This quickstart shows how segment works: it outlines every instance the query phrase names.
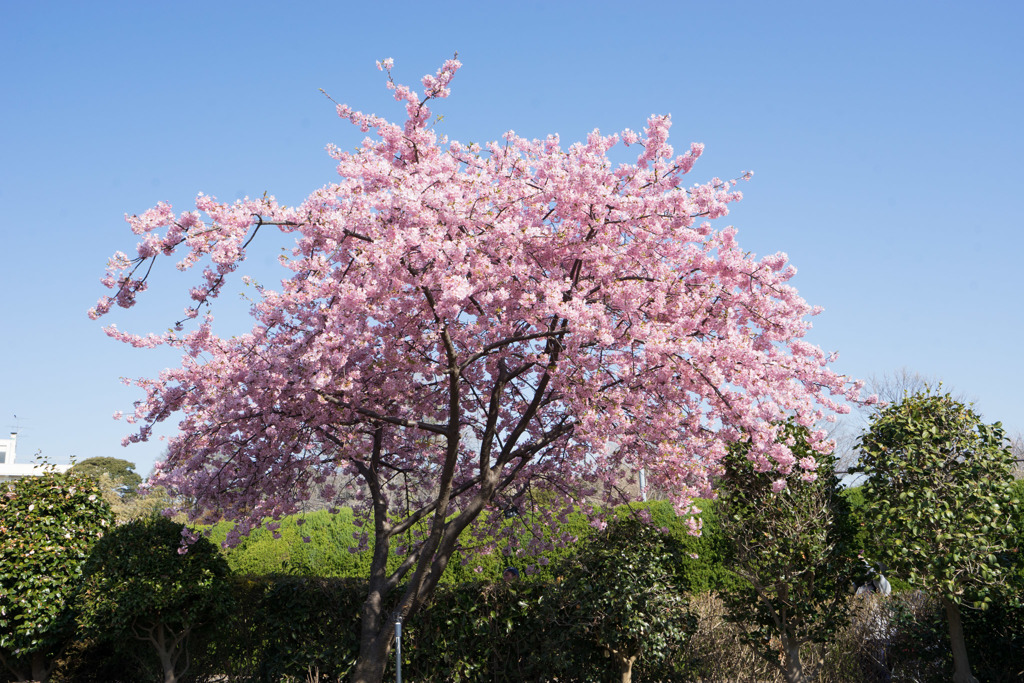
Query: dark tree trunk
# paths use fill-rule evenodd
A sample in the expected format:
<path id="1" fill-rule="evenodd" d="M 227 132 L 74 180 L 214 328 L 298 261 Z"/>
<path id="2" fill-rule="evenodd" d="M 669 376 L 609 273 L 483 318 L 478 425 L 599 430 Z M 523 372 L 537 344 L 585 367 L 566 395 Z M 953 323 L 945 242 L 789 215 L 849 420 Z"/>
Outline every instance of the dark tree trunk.
<path id="1" fill-rule="evenodd" d="M 173 638 L 169 640 L 163 623 L 158 623 L 154 629 L 155 633 L 153 640 L 154 645 L 161 663 L 164 679 L 164 683 L 177 683 L 177 677 L 175 670 L 177 660 L 175 644 Z"/>
<path id="2" fill-rule="evenodd" d="M 545 396 L 550 376 L 545 372 L 528 407 L 511 430 L 496 457 L 494 452 L 502 397 L 507 383 L 529 368 L 529 364 L 510 371 L 502 361 L 491 392 L 487 422 L 480 444 L 478 490 L 453 515 L 450 511 L 450 502 L 469 486 L 464 483 L 458 492 L 453 487 L 461 435 L 459 380 L 460 367 L 447 331 L 442 330 L 449 361 L 449 420 L 444 432 L 446 444 L 444 463 L 438 481 L 438 492 L 434 503 L 394 524 L 389 515 L 389 503 L 381 477 L 385 425 L 379 423 L 374 430 L 372 454 L 368 462 L 358 461 L 354 463 L 367 486 L 373 503 L 374 539 L 368 594 L 361 609 L 360 651 L 351 677 L 352 683 L 382 683 L 395 632 L 395 620 L 411 617 L 431 596 L 456 547 L 459 536 L 476 519 L 498 490 L 507 486 L 515 477 L 503 474 L 503 468 L 515 459 L 522 466 L 546 446 L 571 433 L 571 425 L 559 424 L 545 432 L 528 444 L 521 444 L 520 439 L 537 413 Z M 426 518 L 431 514 L 429 534 L 420 547 L 411 553 L 393 573 L 386 574 L 391 538 L 408 531 L 417 520 Z M 384 601 L 406 575 L 410 577 L 403 594 L 390 612 L 385 614 Z M 552 365 L 557 362 L 561 345 L 549 338 L 545 348 Z M 425 290 L 427 300 L 433 308 L 432 294 Z M 567 327 L 564 320 L 551 327 Z"/>
<path id="3" fill-rule="evenodd" d="M 35 683 L 46 683 L 54 667 L 54 662 L 48 661 L 43 654 L 37 652 L 32 655 L 31 665 L 32 673 L 32 681 Z"/>
<path id="4" fill-rule="evenodd" d="M 28 669 L 22 668 L 22 665 L 26 664 L 25 660 L 11 662 L 0 653 L 0 664 L 12 674 L 18 683 L 46 683 L 56 664 L 56 656 L 52 659 L 47 659 L 41 651 L 30 654 L 27 663 Z"/>
<path id="5" fill-rule="evenodd" d="M 394 632 L 393 628 L 367 640 L 365 630 L 360 645 L 360 652 L 351 679 L 352 683 L 382 683 L 391 647 Z"/>
<path id="6" fill-rule="evenodd" d="M 943 598 L 943 604 L 947 619 L 952 651 L 954 664 L 954 674 L 953 679 L 954 683 L 978 683 L 978 679 L 973 676 L 970 666 L 963 631 L 959 606 L 947 598 Z"/>

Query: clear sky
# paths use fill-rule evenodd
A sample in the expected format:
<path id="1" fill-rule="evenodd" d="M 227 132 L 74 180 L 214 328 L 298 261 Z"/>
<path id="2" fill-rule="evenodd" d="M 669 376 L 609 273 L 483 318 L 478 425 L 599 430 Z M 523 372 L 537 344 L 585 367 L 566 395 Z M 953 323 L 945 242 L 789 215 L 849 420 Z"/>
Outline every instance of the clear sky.
<path id="1" fill-rule="evenodd" d="M 0 430 L 19 430 L 19 461 L 39 452 L 56 463 L 102 455 L 132 459 L 144 475 L 164 448 L 160 442 L 121 448 L 127 425 L 110 418 L 141 395 L 118 378 L 153 375 L 177 360 L 165 351 L 136 351 L 107 338 L 85 313 L 105 291 L 98 281 L 115 250 L 134 251 L 135 240 L 122 218 L 163 200 L 184 211 L 200 191 L 228 200 L 269 192 L 291 205 L 335 177 L 325 144 L 353 147 L 363 136 L 339 119 L 319 88 L 362 111 L 402 116 L 374 62 L 392 56 L 397 80 L 416 85 L 457 50 L 464 66 L 453 82 L 452 96 L 434 109 L 445 117 L 439 130 L 464 142 L 485 142 L 510 129 L 532 138 L 558 132 L 565 146 L 597 127 L 607 133 L 641 128 L 652 113 L 672 113 L 675 147 L 703 141 L 706 152 L 691 174 L 692 182 L 756 172 L 727 220 L 738 228 L 740 245 L 758 254 L 786 251 L 799 272 L 793 283 L 810 303 L 824 306 L 809 340 L 840 355 L 836 370 L 859 378 L 906 368 L 944 381 L 1014 433 L 1024 430 L 1023 192 L 1020 188 L 1024 112 L 1024 2 L 556 2 L 206 2 L 0 2 L 0 229 L 4 258 L 0 273 Z M 136 309 L 103 320 L 135 332 L 161 331 L 180 318 L 188 287 L 165 261 Z"/>

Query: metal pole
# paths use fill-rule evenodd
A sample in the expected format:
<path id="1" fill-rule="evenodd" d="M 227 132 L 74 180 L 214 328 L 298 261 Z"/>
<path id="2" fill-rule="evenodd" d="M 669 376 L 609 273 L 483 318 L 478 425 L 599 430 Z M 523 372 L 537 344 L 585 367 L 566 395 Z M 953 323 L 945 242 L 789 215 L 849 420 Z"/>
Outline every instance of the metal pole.
<path id="1" fill-rule="evenodd" d="M 401 637 L 401 625 L 402 627 L 400 616 L 395 623 L 396 647 L 396 671 L 397 675 L 396 679 L 396 683 L 402 683 L 402 672 Z"/>

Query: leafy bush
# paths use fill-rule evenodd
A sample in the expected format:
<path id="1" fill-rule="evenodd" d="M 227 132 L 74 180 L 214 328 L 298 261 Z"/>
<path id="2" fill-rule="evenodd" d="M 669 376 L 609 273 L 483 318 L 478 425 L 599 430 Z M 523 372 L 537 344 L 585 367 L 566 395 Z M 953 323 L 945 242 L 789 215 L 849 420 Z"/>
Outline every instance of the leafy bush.
<path id="1" fill-rule="evenodd" d="M 412 618 L 402 629 L 407 642 L 403 645 L 403 672 L 410 680 L 463 682 L 484 680 L 505 682 L 550 680 L 554 671 L 564 669 L 563 662 L 566 657 L 592 662 L 582 670 L 591 673 L 593 662 L 600 662 L 600 653 L 589 643 L 574 643 L 557 623 L 560 607 L 557 591 L 551 584 L 539 582 L 507 582 L 501 581 L 440 586 L 433 602 Z M 574 680 L 558 674 L 560 680 Z"/>
<path id="2" fill-rule="evenodd" d="M 352 553 L 349 549 L 357 546 L 352 534 L 358 529 L 353 523 L 352 510 L 345 508 L 334 514 L 322 510 L 300 515 L 293 515 L 282 519 L 276 533 L 265 529 L 256 529 L 225 555 L 233 572 L 245 575 L 289 574 L 328 577 L 345 577 L 368 576 L 370 560 L 368 552 Z M 210 540 L 218 543 L 224 540 L 231 525 L 221 522 L 211 530 Z"/>
<path id="3" fill-rule="evenodd" d="M 566 626 L 575 641 L 592 643 L 609 654 L 623 683 L 630 682 L 634 665 L 639 660 L 649 666 L 665 665 L 693 628 L 684 598 L 675 582 L 678 550 L 672 547 L 673 539 L 635 519 L 629 517 L 614 520 L 603 532 L 588 539 L 579 552 L 565 563 L 565 578 L 560 587 Z"/>
<path id="4" fill-rule="evenodd" d="M 354 664 L 358 648 L 359 606 L 365 595 L 365 581 L 355 579 L 287 576 L 264 576 L 260 577 L 234 577 L 230 584 L 237 608 L 230 617 L 222 621 L 213 638 L 207 656 L 209 660 L 203 668 L 229 674 L 232 680 L 278 682 L 289 676 L 305 682 L 307 672 L 315 670 L 330 680 L 344 680 Z"/>
<path id="5" fill-rule="evenodd" d="M 182 525 L 164 518 L 155 517 L 133 521 L 115 529 L 98 542 L 84 568 L 82 586 L 77 602 L 81 612 L 81 626 L 89 633 L 97 637 L 123 642 L 132 638 L 153 644 L 159 658 L 165 681 L 174 681 L 189 668 L 192 652 L 190 641 L 199 629 L 210 624 L 228 611 L 229 603 L 225 590 L 228 566 L 215 547 L 200 537 L 185 550 L 182 546 Z"/>
<path id="6" fill-rule="evenodd" d="M 491 681 L 503 683 L 558 680 L 564 683 L 590 683 L 620 679 L 603 647 L 567 627 L 567 610 L 571 610 L 559 583 L 525 582 L 487 582 L 440 586 L 433 601 L 403 626 L 403 675 L 405 680 L 450 682 Z M 189 679 L 197 683 L 229 680 L 238 683 L 306 682 L 308 672 L 319 672 L 321 680 L 344 680 L 349 676 L 357 654 L 358 609 L 366 583 L 353 579 L 282 576 L 231 578 L 229 584 L 235 610 L 217 623 L 189 672 Z M 807 661 L 820 662 L 818 683 L 938 682 L 948 680 L 951 661 L 939 602 L 917 591 L 886 597 L 877 594 L 851 597 L 851 622 L 827 643 L 810 646 Z M 694 623 L 692 634 L 674 643 L 667 662 L 637 661 L 634 677 L 644 681 L 751 681 L 780 683 L 784 678 L 741 638 L 741 628 L 731 621 L 724 602 L 712 592 L 685 595 Z M 86 639 L 67 652 L 53 679 L 56 683 L 144 683 L 164 680 L 158 670 L 127 658 L 123 648 L 113 641 Z M 1019 629 L 1013 630 L 1020 613 L 972 625 L 978 632 L 987 627 L 994 636 L 991 642 L 970 642 L 971 654 L 982 680 L 1004 683 L 1020 680 Z M 982 612 L 966 611 L 965 619 L 993 619 L 997 609 Z M 392 656 L 388 680 L 394 679 Z M 1006 649 L 1007 637 L 1016 649 Z"/>
<path id="7" fill-rule="evenodd" d="M 970 660 L 980 679 L 994 683 L 1007 683 L 1024 680 L 1024 597 L 1019 591 L 1003 598 L 985 610 L 965 610 L 963 616 L 964 627 Z"/>
<path id="8" fill-rule="evenodd" d="M 954 661 L 954 680 L 963 683 L 973 681 L 961 613 L 965 607 L 985 609 L 1015 580 L 1012 553 L 1022 532 L 1014 528 L 1020 502 L 1011 493 L 1013 459 L 1000 424 L 985 425 L 974 409 L 949 396 L 926 389 L 876 413 L 858 443 L 862 456 L 856 471 L 866 473 L 864 519 L 873 527 L 873 556 L 892 568 L 897 576 L 941 599 L 946 613 Z"/>
<path id="9" fill-rule="evenodd" d="M 632 507 L 648 513 L 653 527 L 666 529 L 673 542 L 671 546 L 675 554 L 677 570 L 676 583 L 685 591 L 696 594 L 712 591 L 723 593 L 742 587 L 746 583 L 727 568 L 726 561 L 729 545 L 719 520 L 720 508 L 718 501 L 698 499 L 693 502 L 701 511 L 700 518 L 702 525 L 701 536 L 691 535 L 685 518 L 676 515 L 671 503 L 664 501 L 655 501 Z M 630 513 L 626 506 L 620 506 L 616 512 L 621 517 Z"/>
<path id="10" fill-rule="evenodd" d="M 350 552 L 357 544 L 352 535 L 358 531 L 350 509 L 343 509 L 334 515 L 324 510 L 282 518 L 276 537 L 265 529 L 256 530 L 234 548 L 224 552 L 233 573 L 253 576 L 286 574 L 308 576 L 364 578 L 369 575 L 370 551 Z M 549 582 L 559 579 L 555 568 L 578 551 L 578 544 L 596 532 L 587 516 L 571 511 L 553 533 L 547 522 L 532 520 L 527 514 L 505 518 L 496 534 L 477 537 L 467 534 L 445 570 L 441 583 L 447 585 L 499 581 L 505 567 L 514 566 L 525 580 Z M 672 539 L 678 570 L 676 583 L 688 591 L 729 590 L 742 583 L 722 563 L 726 545 L 718 524 L 715 502 L 698 500 L 697 504 L 702 509 L 703 531 L 699 538 L 690 534 L 684 518 L 677 517 L 670 502 L 660 501 L 618 507 L 615 513 L 620 519 L 640 515 L 657 528 L 665 528 Z M 223 522 L 207 529 L 211 541 L 219 545 L 225 539 L 232 524 Z M 538 545 L 547 548 L 536 554 L 532 552 Z M 479 548 L 494 548 L 485 554 Z M 488 521 L 484 514 L 481 523 Z"/>
<path id="11" fill-rule="evenodd" d="M 74 630 L 73 597 L 82 573 L 82 567 L 93 545 L 112 526 L 112 515 L 95 480 L 77 475 L 49 473 L 36 477 L 27 477 L 0 488 L 0 662 L 17 677 L 31 677 L 44 682 L 52 670 L 55 657 L 66 647 Z"/>

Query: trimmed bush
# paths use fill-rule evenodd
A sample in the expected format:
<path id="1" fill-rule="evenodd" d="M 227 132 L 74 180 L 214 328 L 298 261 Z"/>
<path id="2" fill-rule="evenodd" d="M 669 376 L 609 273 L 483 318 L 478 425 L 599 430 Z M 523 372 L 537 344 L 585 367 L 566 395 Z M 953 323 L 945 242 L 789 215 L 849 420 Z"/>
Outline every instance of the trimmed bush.
<path id="1" fill-rule="evenodd" d="M 156 517 L 133 521 L 117 528 L 98 542 L 84 568 L 82 586 L 77 602 L 80 610 L 82 628 L 95 637 L 124 643 L 133 639 L 151 643 L 160 662 L 164 683 L 174 683 L 189 669 L 194 650 L 190 642 L 203 627 L 211 624 L 229 611 L 229 597 L 226 591 L 227 564 L 212 544 L 201 537 L 190 545 L 186 552 L 182 545 L 182 526 L 168 519 Z"/>
<path id="2" fill-rule="evenodd" d="M 357 530 L 349 508 L 332 515 L 325 510 L 282 518 L 276 539 L 273 533 L 264 529 L 255 530 L 236 547 L 224 552 L 232 572 L 243 575 L 290 575 L 361 578 L 369 575 L 370 551 L 350 552 L 356 545 L 353 535 Z M 447 567 L 440 583 L 446 585 L 499 581 L 505 567 L 515 567 L 524 580 L 548 582 L 558 580 L 556 568 L 577 552 L 579 544 L 595 533 L 595 528 L 583 513 L 571 512 L 554 533 L 545 520 L 534 522 L 527 514 L 504 519 L 496 535 L 466 536 Z M 697 500 L 702 511 L 703 533 L 699 538 L 690 534 L 684 518 L 677 517 L 670 502 L 658 501 L 617 507 L 615 516 L 619 518 L 639 516 L 657 528 L 664 528 L 674 541 L 673 546 L 679 573 L 675 580 L 683 589 L 694 592 L 731 590 L 743 583 L 722 564 L 727 545 L 717 522 L 716 504 L 712 501 Z M 231 523 L 222 522 L 206 530 L 211 541 L 219 545 L 226 538 Z M 530 553 L 536 535 L 540 537 L 540 544 L 552 546 L 536 555 Z M 491 552 L 484 554 L 478 548 L 493 547 Z M 488 520 L 485 512 L 481 524 Z"/>
<path id="3" fill-rule="evenodd" d="M 685 641 L 693 628 L 683 595 L 675 583 L 677 550 L 673 547 L 673 539 L 633 518 L 615 519 L 604 531 L 588 539 L 580 551 L 565 564 L 565 579 L 560 588 L 566 626 L 574 642 L 590 642 L 610 655 L 612 672 L 618 673 L 622 683 L 631 682 L 634 665 L 640 661 L 652 667 L 664 666 Z"/>
<path id="4" fill-rule="evenodd" d="M 112 515 L 95 480 L 79 475 L 48 473 L 37 477 L 25 477 L 10 485 L 0 485 L 0 664 L 17 678 L 46 681 L 52 671 L 55 659 L 68 644 L 74 633 L 73 599 L 82 573 L 82 567 L 93 545 L 112 525 Z"/>
<path id="5" fill-rule="evenodd" d="M 257 577 L 235 577 L 230 583 L 237 608 L 230 619 L 223 620 L 214 637 L 203 668 L 229 674 L 232 680 L 275 683 L 289 677 L 305 682 L 308 671 L 317 671 L 330 680 L 344 680 L 354 665 L 358 649 L 359 606 L 365 595 L 365 581 L 345 578 L 282 576 Z"/>

